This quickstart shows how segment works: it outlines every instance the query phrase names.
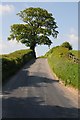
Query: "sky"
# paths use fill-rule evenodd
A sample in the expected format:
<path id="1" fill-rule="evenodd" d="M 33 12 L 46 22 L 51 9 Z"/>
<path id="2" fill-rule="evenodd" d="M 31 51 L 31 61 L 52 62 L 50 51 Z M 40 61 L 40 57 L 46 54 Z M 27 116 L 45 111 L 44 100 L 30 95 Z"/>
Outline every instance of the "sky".
<path id="1" fill-rule="evenodd" d="M 23 44 L 18 43 L 14 40 L 15 41 L 8 41 L 7 39 L 10 34 L 10 26 L 15 23 L 22 23 L 24 22 L 20 20 L 19 16 L 15 15 L 20 11 L 26 9 L 24 8 L 35 7 L 39 7 L 45 9 L 49 12 L 53 14 L 53 18 L 54 16 L 58 26 L 58 29 L 57 29 L 59 32 L 57 39 L 54 39 L 52 36 L 51 39 L 53 43 L 52 42 L 51 48 L 55 46 L 60 45 L 64 42 L 67 41 L 72 45 L 73 49 L 77 50 L 78 48 L 78 3 L 76 2 L 2 2 L 4 3 L 0 4 L 0 19 L 2 23 L 0 23 L 1 28 L 0 29 L 0 55 L 1 53 L 4 54 L 10 53 L 12 52 L 21 49 L 26 49 L 26 46 L 22 45 Z M 37 56 L 39 56 L 43 55 L 49 50 L 48 46 L 43 45 L 41 46 L 37 46 L 36 49 Z M 1 48 L 2 46 L 2 50 Z"/>
<path id="2" fill-rule="evenodd" d="M 65 1 L 70 2 L 78 2 L 80 0 L 18 0 L 19 3 L 20 2 L 67 2 Z M 17 0 L 1 0 L 1 2 L 16 2 Z"/>

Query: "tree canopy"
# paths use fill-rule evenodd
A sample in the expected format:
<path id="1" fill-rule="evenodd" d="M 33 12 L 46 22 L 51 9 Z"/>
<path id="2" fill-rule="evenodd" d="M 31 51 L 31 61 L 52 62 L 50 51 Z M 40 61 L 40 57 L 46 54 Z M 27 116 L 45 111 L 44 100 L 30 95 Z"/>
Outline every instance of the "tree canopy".
<path id="1" fill-rule="evenodd" d="M 61 46 L 69 49 L 70 50 L 72 50 L 72 45 L 68 42 L 64 42 Z"/>
<path id="2" fill-rule="evenodd" d="M 54 19 L 53 15 L 46 10 L 41 8 L 33 8 L 31 7 L 26 9 L 22 11 L 21 11 L 17 14 L 25 24 L 13 24 L 11 27 L 11 31 L 10 31 L 11 33 L 9 37 L 8 36 L 8 40 L 12 40 L 16 39 L 17 41 L 22 43 L 23 44 L 24 44 L 35 52 L 35 49 L 36 45 L 42 45 L 42 44 L 50 46 L 52 43 L 52 41 L 50 39 L 51 34 L 55 39 L 57 37 L 58 31 L 55 29 L 58 28 L 56 24 L 55 17 Z"/>

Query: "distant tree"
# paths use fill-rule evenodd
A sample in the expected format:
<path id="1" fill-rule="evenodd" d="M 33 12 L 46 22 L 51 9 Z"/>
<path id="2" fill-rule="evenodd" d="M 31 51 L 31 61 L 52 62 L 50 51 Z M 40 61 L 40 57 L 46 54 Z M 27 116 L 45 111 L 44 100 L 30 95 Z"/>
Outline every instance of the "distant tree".
<path id="1" fill-rule="evenodd" d="M 44 9 L 40 8 L 35 8 L 29 7 L 31 8 L 28 8 L 24 10 L 19 12 L 17 15 L 19 15 L 19 16 L 25 24 L 13 24 L 11 27 L 11 33 L 9 37 L 8 36 L 8 40 L 12 40 L 16 39 L 17 41 L 23 43 L 21 44 L 25 44 L 28 48 L 29 46 L 31 50 L 32 49 L 34 53 L 35 58 L 36 57 L 35 50 L 36 45 L 42 45 L 42 44 L 50 46 L 52 43 L 49 37 L 50 36 L 52 35 L 55 39 L 57 37 L 58 31 L 56 31 L 57 26 L 55 20 L 55 19 L 50 12 L 49 14 L 48 11 Z"/>
<path id="2" fill-rule="evenodd" d="M 72 50 L 72 45 L 68 42 L 64 42 L 61 46 L 69 49 L 70 50 Z"/>

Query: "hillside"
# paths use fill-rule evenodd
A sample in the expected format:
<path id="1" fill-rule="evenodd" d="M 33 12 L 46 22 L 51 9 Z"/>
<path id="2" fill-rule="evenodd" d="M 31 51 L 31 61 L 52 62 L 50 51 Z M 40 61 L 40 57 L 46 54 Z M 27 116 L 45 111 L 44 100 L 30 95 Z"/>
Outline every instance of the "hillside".
<path id="1" fill-rule="evenodd" d="M 52 70 L 58 77 L 60 79 L 66 84 L 64 85 L 70 85 L 76 88 L 79 88 L 80 90 L 80 81 L 78 81 L 80 69 L 80 64 L 73 61 L 73 59 L 69 58 L 69 54 L 73 53 L 72 54 L 76 56 L 74 57 L 78 57 L 79 55 L 77 55 L 78 51 L 69 50 L 66 48 L 59 46 L 53 48 L 45 54 L 45 57 L 47 57 L 49 64 Z M 80 50 L 79 53 L 80 54 Z"/>
<path id="2" fill-rule="evenodd" d="M 32 50 L 28 49 L 26 50 L 19 50 L 9 54 L 2 55 L 2 80 L 3 82 L 13 75 L 14 74 L 26 63 L 30 60 L 33 59 L 33 54 Z"/>
<path id="3" fill-rule="evenodd" d="M 80 50 L 76 51 L 78 50 L 71 50 L 71 53 L 75 55 L 76 57 L 80 58 Z"/>

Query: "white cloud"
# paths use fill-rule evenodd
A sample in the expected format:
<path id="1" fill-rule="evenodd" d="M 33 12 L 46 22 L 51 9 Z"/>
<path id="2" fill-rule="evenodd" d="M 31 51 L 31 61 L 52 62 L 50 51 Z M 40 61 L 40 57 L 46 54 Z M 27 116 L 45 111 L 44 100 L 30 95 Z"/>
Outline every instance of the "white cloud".
<path id="1" fill-rule="evenodd" d="M 74 49 L 78 49 L 78 35 L 77 35 L 73 33 L 68 35 L 67 36 L 67 41 L 70 42 L 70 43 Z"/>
<path id="2" fill-rule="evenodd" d="M 69 29 L 69 32 L 62 37 L 65 41 L 67 41 L 72 45 L 73 49 L 78 49 L 78 30 L 73 27 Z"/>
<path id="3" fill-rule="evenodd" d="M 71 27 L 70 31 L 67 36 L 69 40 L 73 43 L 78 42 L 78 31 L 76 29 L 72 28 Z"/>
<path id="4" fill-rule="evenodd" d="M 4 14 L 5 13 L 12 13 L 15 9 L 16 8 L 12 5 L 11 5 L 5 4 L 7 5 L 0 5 L 0 15 Z"/>
<path id="5" fill-rule="evenodd" d="M 0 40 L 0 53 L 2 53 L 2 40 Z"/>
<path id="6" fill-rule="evenodd" d="M 76 29 L 72 27 L 72 28 L 69 29 L 67 33 L 63 34 L 60 34 L 58 39 L 62 40 L 60 41 L 56 41 L 55 43 L 57 44 L 55 45 L 59 45 L 66 41 L 70 43 L 72 45 L 73 49 L 77 49 L 76 50 L 78 49 L 78 42 L 79 38 L 77 29 Z"/>
<path id="7" fill-rule="evenodd" d="M 13 41 L 3 41 L 1 42 L 0 40 L 0 54 L 7 54 L 13 52 L 17 50 L 23 49 L 27 49 L 27 47 L 26 46 L 22 44 L 17 42 L 15 40 Z"/>
<path id="8" fill-rule="evenodd" d="M 72 27 L 70 30 L 70 33 L 73 34 L 74 32 L 74 34 L 78 33 L 78 27 L 77 30 Z"/>
<path id="9" fill-rule="evenodd" d="M 70 34 L 69 36 L 68 34 L 69 39 L 74 41 L 77 40 L 78 40 L 78 36 L 74 34 Z"/>

